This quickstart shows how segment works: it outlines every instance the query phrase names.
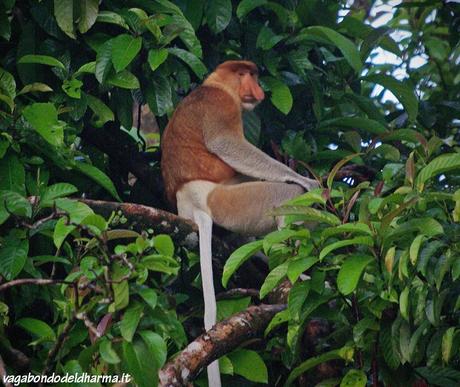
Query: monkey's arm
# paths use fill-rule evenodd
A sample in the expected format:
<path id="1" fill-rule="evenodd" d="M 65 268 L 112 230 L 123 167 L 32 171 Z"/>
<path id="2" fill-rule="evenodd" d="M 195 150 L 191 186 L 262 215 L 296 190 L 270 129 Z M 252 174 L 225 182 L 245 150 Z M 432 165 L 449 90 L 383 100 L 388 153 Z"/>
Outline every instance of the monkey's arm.
<path id="1" fill-rule="evenodd" d="M 209 151 L 215 154 L 238 172 L 251 177 L 268 181 L 289 182 L 295 183 L 308 190 L 318 187 L 316 180 L 310 179 L 300 175 L 285 165 L 272 158 L 248 142 L 244 137 L 241 137 L 231 134 L 216 136 L 205 136 L 205 144 Z"/>

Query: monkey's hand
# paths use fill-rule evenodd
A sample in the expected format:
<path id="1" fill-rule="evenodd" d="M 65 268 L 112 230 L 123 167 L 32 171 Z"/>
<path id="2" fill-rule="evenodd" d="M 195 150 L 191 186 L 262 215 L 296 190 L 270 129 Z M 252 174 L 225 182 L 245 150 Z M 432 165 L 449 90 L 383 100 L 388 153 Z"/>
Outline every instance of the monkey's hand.
<path id="1" fill-rule="evenodd" d="M 315 180 L 313 179 L 307 178 L 303 176 L 297 175 L 299 176 L 291 181 L 303 187 L 306 191 L 310 191 L 314 189 L 319 187 L 319 183 Z"/>

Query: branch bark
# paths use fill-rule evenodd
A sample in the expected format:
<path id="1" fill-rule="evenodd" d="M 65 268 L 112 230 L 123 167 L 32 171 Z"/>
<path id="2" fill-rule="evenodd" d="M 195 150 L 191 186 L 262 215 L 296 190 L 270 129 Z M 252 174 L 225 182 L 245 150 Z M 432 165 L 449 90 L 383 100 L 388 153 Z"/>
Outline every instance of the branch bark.
<path id="1" fill-rule="evenodd" d="M 152 229 L 156 235 L 161 233 L 170 235 L 174 242 L 179 245 L 184 246 L 190 249 L 196 248 L 198 244 L 198 230 L 196 225 L 192 222 L 169 212 L 138 204 L 82 199 L 78 199 L 82 202 L 86 204 L 97 213 L 107 218 L 114 212 L 125 217 L 130 228 L 140 232 L 143 230 Z"/>
<path id="2" fill-rule="evenodd" d="M 186 347 L 176 358 L 169 362 L 160 370 L 159 377 L 161 387 L 176 387 L 188 385 L 202 369 L 213 361 L 236 348 L 246 341 L 262 334 L 273 317 L 279 312 L 285 309 L 286 305 L 278 304 L 276 305 L 267 305 L 251 306 L 246 310 L 227 319 L 217 324 L 207 332 L 200 336 Z"/>

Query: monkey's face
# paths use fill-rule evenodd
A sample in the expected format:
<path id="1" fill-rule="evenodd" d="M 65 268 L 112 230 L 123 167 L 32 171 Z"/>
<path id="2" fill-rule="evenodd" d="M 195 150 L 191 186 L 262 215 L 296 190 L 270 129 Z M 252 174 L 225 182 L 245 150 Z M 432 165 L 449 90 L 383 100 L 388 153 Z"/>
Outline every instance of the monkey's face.
<path id="1" fill-rule="evenodd" d="M 236 73 L 239 79 L 239 94 L 241 101 L 241 106 L 243 110 L 252 111 L 264 98 L 264 93 L 260 86 L 258 82 L 258 75 L 254 72 L 246 68 L 242 68 L 238 69 Z"/>

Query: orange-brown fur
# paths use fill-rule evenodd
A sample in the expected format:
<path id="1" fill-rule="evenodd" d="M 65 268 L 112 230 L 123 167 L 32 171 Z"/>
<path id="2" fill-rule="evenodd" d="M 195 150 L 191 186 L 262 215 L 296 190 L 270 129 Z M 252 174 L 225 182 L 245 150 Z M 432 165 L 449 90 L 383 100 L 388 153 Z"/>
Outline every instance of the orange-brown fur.
<path id="1" fill-rule="evenodd" d="M 269 211 L 283 202 L 315 187 L 316 182 L 298 174 L 287 166 L 275 160 L 244 139 L 241 110 L 252 110 L 264 97 L 264 93 L 258 84 L 257 69 L 253 63 L 242 61 L 230 61 L 222 64 L 206 79 L 202 86 L 193 91 L 179 106 L 170 121 L 162 138 L 162 170 L 168 198 L 171 202 L 176 203 L 179 216 L 192 220 L 197 224 L 199 232 L 200 258 L 204 303 L 204 326 L 207 331 L 216 323 L 216 303 L 213 279 L 211 241 L 213 222 L 232 231 L 252 235 L 262 234 L 271 231 L 278 225 L 280 220 L 270 216 Z M 208 367 L 209 386 L 221 387 L 218 362 L 214 361 Z"/>
<path id="2" fill-rule="evenodd" d="M 218 183 L 224 182 L 235 176 L 235 170 L 207 149 L 204 142 L 204 130 L 221 135 L 229 134 L 240 137 L 244 137 L 241 115 L 241 108 L 240 104 L 242 87 L 239 77 L 234 74 L 241 68 L 251 71 L 257 76 L 257 68 L 252 62 L 240 61 L 228 61 L 218 67 L 208 78 L 203 85 L 197 88 L 180 103 L 168 124 L 162 138 L 161 144 L 162 150 L 162 170 L 167 199 L 172 203 L 176 203 L 176 193 L 185 183 L 196 180 L 205 180 Z M 247 93 L 252 92 L 251 88 L 259 87 L 255 79 L 255 85 L 246 85 Z M 215 117 L 219 117 L 219 127 L 212 127 Z"/>

